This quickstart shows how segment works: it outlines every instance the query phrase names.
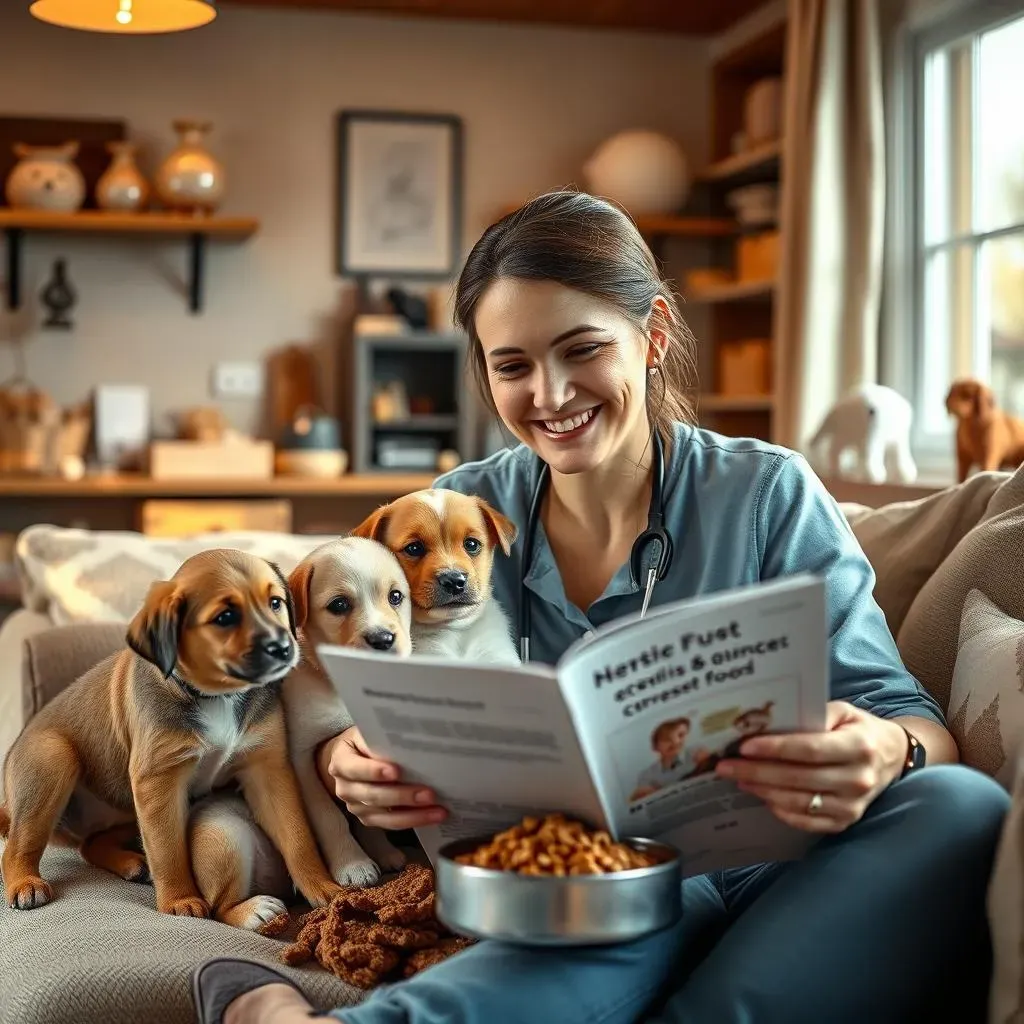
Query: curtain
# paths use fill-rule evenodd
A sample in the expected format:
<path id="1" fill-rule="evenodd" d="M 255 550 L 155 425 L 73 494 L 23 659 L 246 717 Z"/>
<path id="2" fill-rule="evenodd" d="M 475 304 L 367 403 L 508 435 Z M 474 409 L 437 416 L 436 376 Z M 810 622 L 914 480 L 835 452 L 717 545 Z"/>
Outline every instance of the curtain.
<path id="1" fill-rule="evenodd" d="M 799 450 L 806 445 L 830 406 L 852 386 L 877 380 L 885 205 L 885 129 L 882 99 L 882 61 L 876 0 L 790 0 L 787 33 L 781 216 L 782 222 L 781 285 L 777 300 L 775 336 L 779 347 L 775 441 Z"/>

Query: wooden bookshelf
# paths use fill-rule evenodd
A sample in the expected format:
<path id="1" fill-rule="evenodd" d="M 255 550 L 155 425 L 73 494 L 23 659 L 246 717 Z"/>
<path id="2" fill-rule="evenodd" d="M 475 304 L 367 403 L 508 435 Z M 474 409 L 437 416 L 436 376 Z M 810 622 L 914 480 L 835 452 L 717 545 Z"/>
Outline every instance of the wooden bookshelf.
<path id="1" fill-rule="evenodd" d="M 697 303 L 718 304 L 722 303 L 764 301 L 770 300 L 776 288 L 776 282 L 772 280 L 756 280 L 752 281 L 739 281 L 698 290 L 691 290 L 687 295 L 687 303 Z"/>
<path id="2" fill-rule="evenodd" d="M 190 312 L 197 313 L 202 309 L 206 248 L 208 241 L 242 242 L 259 230 L 259 220 L 249 217 L 193 216 L 168 212 L 147 212 L 129 213 L 110 211 L 84 210 L 73 213 L 0 208 L 0 228 L 6 235 L 7 256 L 6 293 L 7 308 L 12 311 L 20 308 L 24 236 L 34 233 L 51 233 L 146 238 L 187 239 L 189 247 L 189 275 L 187 286 Z"/>
<path id="3" fill-rule="evenodd" d="M 772 410 L 775 398 L 771 395 L 728 395 L 704 394 L 698 398 L 698 411 L 733 412 L 763 412 Z"/>
<path id="4" fill-rule="evenodd" d="M 780 139 L 756 146 L 747 151 L 726 157 L 708 166 L 698 178 L 702 181 L 733 185 L 762 180 L 772 180 L 778 175 L 783 143 Z"/>

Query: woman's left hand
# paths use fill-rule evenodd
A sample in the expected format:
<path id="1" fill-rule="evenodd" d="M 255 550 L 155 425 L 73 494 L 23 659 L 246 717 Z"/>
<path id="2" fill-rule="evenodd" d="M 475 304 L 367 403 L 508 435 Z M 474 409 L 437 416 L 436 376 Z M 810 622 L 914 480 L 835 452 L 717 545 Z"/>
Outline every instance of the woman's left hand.
<path id="1" fill-rule="evenodd" d="M 753 736 L 740 747 L 743 757 L 721 760 L 716 767 L 716 774 L 735 780 L 740 788 L 763 799 L 779 819 L 794 827 L 817 833 L 838 833 L 859 820 L 876 796 L 901 774 L 907 751 L 907 735 L 898 723 L 875 716 L 843 701 L 828 702 L 825 731 Z M 813 808 L 814 794 L 820 794 L 820 805 Z"/>

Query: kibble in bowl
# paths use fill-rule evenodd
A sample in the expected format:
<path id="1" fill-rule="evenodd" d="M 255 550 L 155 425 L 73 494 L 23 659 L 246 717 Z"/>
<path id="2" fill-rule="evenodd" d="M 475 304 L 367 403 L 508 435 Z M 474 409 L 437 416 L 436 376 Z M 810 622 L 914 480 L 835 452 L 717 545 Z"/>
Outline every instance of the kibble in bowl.
<path id="1" fill-rule="evenodd" d="M 609 834 L 557 813 L 541 817 L 526 817 L 516 825 L 492 836 L 452 842 L 441 850 L 436 867 L 438 917 L 453 931 L 469 936 L 536 945 L 585 945 L 627 941 L 673 924 L 681 915 L 681 872 L 678 851 L 669 846 L 647 839 L 627 838 L 615 843 Z"/>

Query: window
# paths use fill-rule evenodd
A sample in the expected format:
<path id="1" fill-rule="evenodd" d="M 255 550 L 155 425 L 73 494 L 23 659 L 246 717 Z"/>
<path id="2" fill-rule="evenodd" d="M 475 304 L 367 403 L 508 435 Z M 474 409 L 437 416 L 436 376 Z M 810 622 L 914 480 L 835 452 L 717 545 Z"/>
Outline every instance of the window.
<path id="1" fill-rule="evenodd" d="M 929 451 L 952 458 L 951 437 L 953 426 L 943 401 L 952 379 L 963 376 L 979 377 L 993 388 L 999 407 L 1024 416 L 1024 2 L 969 5 L 960 14 L 920 35 L 914 44 L 911 133 L 914 142 L 911 210 L 914 358 L 912 389 L 916 413 L 916 447 L 927 458 Z"/>

